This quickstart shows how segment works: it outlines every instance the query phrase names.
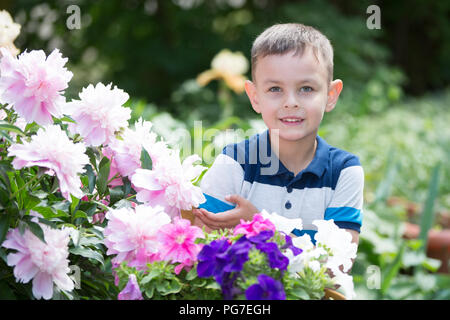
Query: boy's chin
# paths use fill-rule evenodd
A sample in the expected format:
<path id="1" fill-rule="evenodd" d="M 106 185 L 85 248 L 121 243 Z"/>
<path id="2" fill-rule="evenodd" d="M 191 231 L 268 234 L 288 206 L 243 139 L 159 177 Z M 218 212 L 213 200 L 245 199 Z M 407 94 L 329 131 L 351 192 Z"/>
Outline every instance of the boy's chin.
<path id="1" fill-rule="evenodd" d="M 306 137 L 305 133 L 301 132 L 287 132 L 283 130 L 280 130 L 278 135 L 280 140 L 282 140 L 288 142 L 295 142 L 303 139 Z"/>

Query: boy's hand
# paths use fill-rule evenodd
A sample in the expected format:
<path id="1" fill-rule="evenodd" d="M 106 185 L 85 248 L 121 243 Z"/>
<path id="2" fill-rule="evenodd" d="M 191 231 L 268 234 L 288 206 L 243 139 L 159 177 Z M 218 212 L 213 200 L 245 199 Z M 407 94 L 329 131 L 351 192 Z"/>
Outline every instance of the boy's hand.
<path id="1" fill-rule="evenodd" d="M 194 222 L 193 221 L 193 226 L 196 226 L 202 229 L 204 227 L 205 227 L 205 231 L 209 233 L 213 230 L 210 228 L 205 224 L 203 222 L 198 216 L 199 215 L 195 215 Z M 200 210 L 198 209 L 193 209 L 192 213 L 193 211 L 193 214 L 195 210 Z"/>
<path id="2" fill-rule="evenodd" d="M 236 203 L 236 208 L 226 211 L 214 214 L 202 208 L 200 209 L 194 209 L 192 212 L 207 226 L 212 229 L 217 229 L 232 228 L 239 224 L 241 219 L 243 219 L 246 221 L 251 221 L 254 214 L 260 211 L 248 200 L 238 195 L 231 195 L 224 198 L 230 202 Z"/>

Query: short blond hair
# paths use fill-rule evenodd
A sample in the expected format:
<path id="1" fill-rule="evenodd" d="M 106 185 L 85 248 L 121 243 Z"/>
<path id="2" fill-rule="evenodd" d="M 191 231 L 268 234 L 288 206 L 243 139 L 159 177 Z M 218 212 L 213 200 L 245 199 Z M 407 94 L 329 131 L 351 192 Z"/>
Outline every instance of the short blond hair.
<path id="1" fill-rule="evenodd" d="M 270 55 L 281 55 L 292 51 L 297 55 L 302 55 L 307 45 L 311 46 L 316 57 L 320 54 L 325 62 L 329 83 L 333 78 L 333 49 L 329 39 L 313 27 L 297 23 L 287 23 L 285 24 L 276 24 L 266 29 L 257 37 L 253 43 L 251 51 L 251 58 L 252 76 L 254 80 L 254 73 L 258 59 Z"/>

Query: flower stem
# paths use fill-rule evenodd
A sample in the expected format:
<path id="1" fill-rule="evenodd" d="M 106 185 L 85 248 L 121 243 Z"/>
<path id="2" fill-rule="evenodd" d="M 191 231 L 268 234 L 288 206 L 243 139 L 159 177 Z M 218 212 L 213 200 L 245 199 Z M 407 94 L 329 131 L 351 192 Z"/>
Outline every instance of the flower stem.
<path id="1" fill-rule="evenodd" d="M 33 186 L 33 187 L 37 185 L 42 179 L 43 176 L 39 177 L 36 175 L 34 175 L 33 178 L 26 182 L 24 185 L 11 195 L 10 200 L 14 199 L 19 193 L 20 192 L 25 188 L 35 181 L 37 182 Z M 36 181 L 37 179 L 39 181 Z"/>
<path id="2" fill-rule="evenodd" d="M 131 195 L 131 196 L 126 198 L 125 200 L 129 200 L 135 198 L 136 196 L 136 194 L 135 194 Z"/>

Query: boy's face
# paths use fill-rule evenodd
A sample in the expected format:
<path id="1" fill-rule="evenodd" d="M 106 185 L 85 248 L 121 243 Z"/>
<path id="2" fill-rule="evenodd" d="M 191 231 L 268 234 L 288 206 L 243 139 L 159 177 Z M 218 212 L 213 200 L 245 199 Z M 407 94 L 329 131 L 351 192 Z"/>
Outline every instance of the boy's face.
<path id="1" fill-rule="evenodd" d="M 342 89 L 342 80 L 335 80 L 329 83 L 327 71 L 323 60 L 318 61 L 311 48 L 307 46 L 302 56 L 294 55 L 293 51 L 280 55 L 269 55 L 258 59 L 254 73 L 254 83 L 248 80 L 245 87 L 253 108 L 257 113 L 261 113 L 264 122 L 270 130 L 279 129 L 279 139 L 291 141 L 297 141 L 311 135 L 315 137 L 324 113 L 332 110 Z"/>

